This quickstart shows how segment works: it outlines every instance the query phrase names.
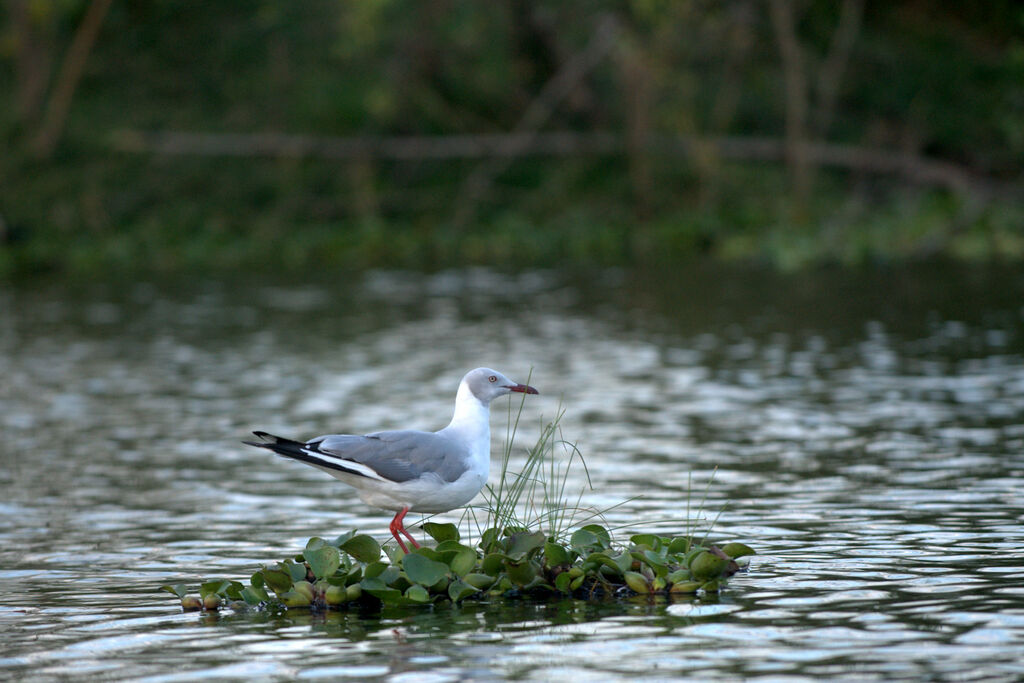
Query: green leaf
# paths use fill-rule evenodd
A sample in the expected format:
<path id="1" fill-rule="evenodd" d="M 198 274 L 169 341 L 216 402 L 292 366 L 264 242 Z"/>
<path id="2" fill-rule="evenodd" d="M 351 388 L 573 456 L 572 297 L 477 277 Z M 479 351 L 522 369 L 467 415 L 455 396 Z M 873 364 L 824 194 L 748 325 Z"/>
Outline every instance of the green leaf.
<path id="1" fill-rule="evenodd" d="M 403 558 L 402 566 L 411 581 L 426 586 L 431 586 L 437 583 L 447 575 L 449 570 L 448 566 L 419 554 L 408 554 Z"/>
<path id="2" fill-rule="evenodd" d="M 489 528 L 481 534 L 481 539 L 478 545 L 485 553 L 492 552 L 499 539 L 498 529 L 494 528 Z"/>
<path id="3" fill-rule="evenodd" d="M 287 607 L 300 607 L 309 606 L 312 602 L 311 598 L 307 593 L 300 591 L 293 590 L 283 593 L 280 597 L 281 599 Z"/>
<path id="4" fill-rule="evenodd" d="M 390 565 L 380 561 L 376 561 L 367 565 L 363 571 L 364 578 L 378 578 Z"/>
<path id="5" fill-rule="evenodd" d="M 453 602 L 458 602 L 469 596 L 479 592 L 477 588 L 461 580 L 455 580 L 448 585 L 448 594 Z"/>
<path id="6" fill-rule="evenodd" d="M 745 544 L 737 542 L 731 542 L 723 546 L 721 550 L 734 561 L 737 558 L 757 554 L 754 550 Z"/>
<path id="7" fill-rule="evenodd" d="M 270 587 L 276 594 L 281 594 L 291 589 L 294 582 L 288 573 L 279 569 L 265 569 L 262 570 L 262 575 L 266 585 Z"/>
<path id="8" fill-rule="evenodd" d="M 341 563 L 339 549 L 325 543 L 314 550 L 307 549 L 305 553 L 306 559 L 315 577 L 319 579 L 327 578 L 335 573 L 339 568 Z"/>
<path id="9" fill-rule="evenodd" d="M 269 597 L 265 592 L 249 587 L 244 587 L 241 592 L 241 599 L 247 604 L 251 606 L 255 606 L 270 599 Z"/>
<path id="10" fill-rule="evenodd" d="M 647 594 L 650 590 L 649 584 L 646 578 L 641 574 L 632 571 L 624 573 L 624 578 L 627 585 L 635 592 L 642 594 Z"/>
<path id="11" fill-rule="evenodd" d="M 380 559 L 381 548 L 377 541 L 368 535 L 356 535 L 340 544 L 340 548 L 357 560 L 366 563 L 374 562 Z"/>
<path id="12" fill-rule="evenodd" d="M 315 550 L 324 546 L 328 543 L 323 539 L 319 537 L 311 537 L 307 542 L 304 554 L 308 561 L 308 555 L 306 555 L 309 551 Z"/>
<path id="13" fill-rule="evenodd" d="M 253 588 L 258 589 L 262 589 L 265 585 L 265 583 L 263 575 L 262 570 L 254 572 L 250 578 L 250 584 Z"/>
<path id="14" fill-rule="evenodd" d="M 478 556 L 475 550 L 464 546 L 463 549 L 456 553 L 449 563 L 452 573 L 458 577 L 462 577 L 471 572 L 477 566 Z"/>
<path id="15" fill-rule="evenodd" d="M 674 554 L 685 553 L 689 551 L 692 539 L 688 537 L 675 537 L 670 541 L 668 548 L 668 554 Z"/>
<path id="16" fill-rule="evenodd" d="M 406 590 L 404 596 L 413 601 L 419 603 L 427 603 L 431 601 L 431 597 L 429 592 L 424 586 L 414 583 Z"/>
<path id="17" fill-rule="evenodd" d="M 493 577 L 498 575 L 503 570 L 504 566 L 505 556 L 499 553 L 491 553 L 485 556 L 481 564 L 481 568 L 484 573 Z"/>
<path id="18" fill-rule="evenodd" d="M 495 583 L 495 578 L 486 574 L 478 573 L 470 573 L 461 578 L 461 580 L 479 590 L 485 590 Z"/>
<path id="19" fill-rule="evenodd" d="M 436 562 L 440 562 L 446 565 L 449 558 L 449 554 L 444 554 L 432 548 L 426 547 L 420 547 L 412 550 L 410 554 L 415 554 L 420 555 Z"/>
<path id="20" fill-rule="evenodd" d="M 582 555 L 587 553 L 587 551 L 600 547 L 600 543 L 597 535 L 592 532 L 585 529 L 580 529 L 573 533 L 570 539 L 570 546 Z"/>
<path id="21" fill-rule="evenodd" d="M 230 586 L 231 582 L 226 580 L 213 580 L 201 584 L 199 588 L 200 597 L 205 599 L 206 595 L 219 594 Z"/>
<path id="22" fill-rule="evenodd" d="M 651 550 L 644 550 L 642 554 L 643 560 L 646 563 L 650 566 L 656 568 L 663 568 L 667 567 L 667 563 L 665 559 L 657 553 Z"/>
<path id="23" fill-rule="evenodd" d="M 397 589 L 389 587 L 382 580 L 375 578 L 368 578 L 362 580 L 359 585 L 362 591 L 384 602 L 393 603 L 404 597 L 401 591 Z"/>
<path id="24" fill-rule="evenodd" d="M 631 543 L 636 546 L 645 546 L 652 550 L 657 550 L 661 545 L 661 541 L 660 537 L 654 534 L 638 534 L 631 537 Z"/>
<path id="25" fill-rule="evenodd" d="M 294 583 L 295 582 L 305 580 L 307 573 L 306 567 L 302 564 L 298 564 L 290 560 L 285 560 L 285 561 L 278 563 L 279 568 L 288 573 Z"/>
<path id="26" fill-rule="evenodd" d="M 507 549 L 507 555 L 514 560 L 519 560 L 525 557 L 535 550 L 543 547 L 546 541 L 546 537 L 544 533 L 540 531 L 534 532 L 523 532 L 514 534 L 506 539 Z"/>
<path id="27" fill-rule="evenodd" d="M 356 529 L 353 529 L 341 534 L 332 540 L 329 544 L 336 547 L 340 547 L 346 542 L 357 535 Z"/>
<path id="28" fill-rule="evenodd" d="M 568 565 L 571 561 L 571 557 L 569 551 L 564 547 L 556 543 L 550 542 L 546 542 L 544 548 L 545 563 L 549 567 L 554 567 L 562 565 Z"/>
<path id="29" fill-rule="evenodd" d="M 230 581 L 228 586 L 221 593 L 231 600 L 241 600 L 242 598 L 241 594 L 244 587 L 239 581 Z"/>
<path id="30" fill-rule="evenodd" d="M 574 577 L 567 572 L 562 572 L 555 577 L 555 586 L 558 591 L 565 593 L 570 593 L 570 584 Z"/>
<path id="31" fill-rule="evenodd" d="M 180 599 L 184 597 L 187 593 L 187 586 L 184 584 L 177 584 L 175 585 L 167 585 L 161 586 L 159 590 L 166 591 L 175 595 Z"/>
<path id="32" fill-rule="evenodd" d="M 591 533 L 597 538 L 600 545 L 603 549 L 607 549 L 611 547 L 611 538 L 609 533 L 603 526 L 595 524 L 591 524 L 583 527 L 580 529 Z"/>
<path id="33" fill-rule="evenodd" d="M 523 587 L 531 583 L 537 576 L 536 567 L 528 560 L 523 560 L 519 562 L 507 559 L 504 563 L 506 573 L 509 579 L 518 586 Z"/>
<path id="34" fill-rule="evenodd" d="M 447 540 L 460 541 L 460 535 L 455 524 L 449 523 L 441 523 L 427 522 L 421 525 L 421 526 L 426 533 L 439 543 Z"/>
<path id="35" fill-rule="evenodd" d="M 672 583 L 669 592 L 675 594 L 683 594 L 696 593 L 702 586 L 701 582 L 683 581 L 678 583 Z"/>
<path id="36" fill-rule="evenodd" d="M 622 553 L 612 558 L 611 558 L 616 566 L 620 574 L 623 574 L 632 568 L 633 560 L 631 553 L 627 552 L 622 552 Z"/>
<path id="37" fill-rule="evenodd" d="M 705 551 L 696 556 L 693 560 L 690 566 L 690 571 L 694 579 L 698 581 L 708 581 L 719 577 L 726 570 L 730 560 L 719 557 L 710 552 Z"/>

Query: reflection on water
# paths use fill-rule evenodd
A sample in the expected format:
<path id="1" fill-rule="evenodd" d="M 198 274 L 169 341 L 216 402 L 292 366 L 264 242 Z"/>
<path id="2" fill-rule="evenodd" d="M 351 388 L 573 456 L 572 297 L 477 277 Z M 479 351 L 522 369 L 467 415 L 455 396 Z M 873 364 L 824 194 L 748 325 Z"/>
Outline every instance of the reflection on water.
<path id="1" fill-rule="evenodd" d="M 1024 631 L 1024 491 L 1024 279 L 1018 274 L 920 270 L 910 273 L 815 274 L 793 277 L 695 271 L 645 276 L 614 271 L 579 280 L 544 271 L 511 276 L 481 270 L 424 275 L 388 273 L 310 283 L 119 284 L 11 289 L 0 292 L 0 431 L 0 629 L 5 634 L 0 677 L 69 675 L 177 681 L 196 677 L 488 679 L 496 676 L 543 679 L 802 677 L 908 679 L 1021 678 Z M 712 537 L 745 541 L 762 552 L 722 595 L 699 600 L 474 604 L 378 614 L 183 614 L 155 585 L 217 576 L 244 577 L 253 566 L 291 554 L 308 537 L 355 526 L 384 537 L 387 515 L 367 509 L 329 476 L 240 446 L 251 428 L 297 435 L 403 427 L 438 428 L 447 422 L 456 383 L 467 368 L 487 364 L 532 382 L 543 394 L 524 408 L 523 442 L 563 404 L 563 433 L 583 449 L 594 487 L 583 500 L 608 512 L 608 523 L 678 533 L 689 508 L 716 522 Z M 491 419 L 496 441 L 503 437 L 507 418 L 502 404 Z"/>

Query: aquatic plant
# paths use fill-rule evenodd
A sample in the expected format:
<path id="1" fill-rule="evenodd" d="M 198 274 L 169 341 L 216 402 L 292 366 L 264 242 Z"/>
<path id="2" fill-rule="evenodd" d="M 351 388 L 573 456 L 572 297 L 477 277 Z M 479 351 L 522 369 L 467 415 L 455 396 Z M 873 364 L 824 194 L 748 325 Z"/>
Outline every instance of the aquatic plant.
<path id="1" fill-rule="evenodd" d="M 719 548 L 706 542 L 708 531 L 698 540 L 690 515 L 689 491 L 684 535 L 670 537 L 649 533 L 633 534 L 626 543 L 616 542 L 607 526 L 591 522 L 612 509 L 598 510 L 581 507 L 582 491 L 572 502 L 565 496 L 572 463 L 587 467 L 577 447 L 561 438 L 559 424 L 564 412 L 560 407 L 554 420 L 544 424 L 520 471 L 511 470 L 513 444 L 518 431 L 523 405 L 520 399 L 518 411 L 512 415 L 512 402 L 497 484 L 486 488 L 481 514 L 471 507 L 462 521 L 474 520 L 479 540 L 473 545 L 464 544 L 457 524 L 426 521 L 420 528 L 437 543 L 432 547 L 420 547 L 407 554 L 391 543 L 382 547 L 373 537 L 351 530 L 331 540 L 311 538 L 300 555 L 255 570 L 247 585 L 234 580 L 212 580 L 200 585 L 198 598 L 182 584 L 161 587 L 179 597 L 185 610 L 216 610 L 226 603 L 237 607 L 343 609 L 351 606 L 418 605 L 502 596 L 570 596 L 587 599 L 634 595 L 713 593 L 755 553 L 749 546 L 733 542 Z M 695 514 L 700 517 L 707 495 L 706 489 Z M 568 455 L 559 459 L 559 447 Z"/>
<path id="2" fill-rule="evenodd" d="M 313 537 L 300 555 L 255 570 L 247 585 L 235 580 L 212 580 L 199 585 L 199 596 L 190 595 L 185 584 L 162 586 L 180 599 L 184 610 L 216 610 L 228 603 L 235 608 L 283 608 L 342 609 L 354 606 L 417 605 L 490 597 L 565 596 L 587 599 L 634 595 L 717 593 L 728 577 L 735 573 L 754 550 L 741 543 L 729 543 L 720 548 L 687 536 L 669 537 L 652 534 L 634 534 L 625 545 L 615 544 L 606 528 L 593 523 L 575 530 L 565 544 L 539 531 L 515 530 L 510 533 L 482 538 L 476 547 L 463 544 L 456 524 L 427 522 L 422 527 L 436 542 L 436 546 L 418 548 L 407 555 L 390 546 L 383 548 L 370 536 L 350 531 L 332 540 Z"/>

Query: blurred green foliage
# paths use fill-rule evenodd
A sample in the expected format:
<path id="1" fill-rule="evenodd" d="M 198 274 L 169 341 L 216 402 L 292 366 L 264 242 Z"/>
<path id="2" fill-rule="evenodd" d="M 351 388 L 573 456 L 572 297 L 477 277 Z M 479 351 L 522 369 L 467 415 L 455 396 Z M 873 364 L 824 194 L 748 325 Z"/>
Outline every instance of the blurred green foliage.
<path id="1" fill-rule="evenodd" d="M 808 134 L 816 140 L 911 153 L 956 164 L 983 181 L 980 192 L 957 193 L 854 171 L 818 169 L 810 198 L 795 197 L 782 162 L 728 160 L 706 151 L 689 157 L 643 152 L 522 157 L 495 173 L 492 191 L 476 201 L 468 224 L 454 219 L 481 159 L 409 160 L 178 156 L 119 151 L 110 141 L 117 130 L 303 134 L 323 137 L 481 134 L 511 131 L 564 64 L 586 48 L 601 17 L 614 16 L 619 27 L 614 49 L 553 105 L 542 130 L 609 131 L 621 134 L 784 138 L 786 106 L 778 42 L 763 0 L 537 0 L 413 2 L 405 0 L 204 3 L 173 0 L 126 0 L 113 3 L 87 62 L 56 152 L 42 159 L 27 144 L 45 111 L 48 94 L 89 3 L 82 0 L 9 0 L 0 11 L 0 100 L 13 106 L 0 106 L 0 273 L 95 271 L 112 268 L 171 271 L 194 268 L 377 266 L 435 267 L 467 263 L 530 264 L 671 261 L 708 253 L 721 258 L 766 260 L 787 268 L 824 261 L 858 262 L 939 254 L 973 258 L 1024 258 L 1024 211 L 1019 200 L 1024 153 L 1024 11 L 1016 2 L 945 3 L 934 0 L 863 3 L 863 19 L 838 82 L 833 114 L 825 113 L 823 70 L 835 40 L 842 2 L 793 1 L 807 86 Z"/>

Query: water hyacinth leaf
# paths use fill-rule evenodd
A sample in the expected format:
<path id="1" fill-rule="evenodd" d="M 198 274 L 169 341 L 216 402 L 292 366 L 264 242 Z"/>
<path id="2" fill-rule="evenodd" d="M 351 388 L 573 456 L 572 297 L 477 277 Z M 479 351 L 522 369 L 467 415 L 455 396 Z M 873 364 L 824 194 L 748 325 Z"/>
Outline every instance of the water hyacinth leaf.
<path id="1" fill-rule="evenodd" d="M 533 582 L 537 575 L 536 569 L 531 562 L 525 560 L 518 562 L 511 560 L 506 560 L 504 564 L 506 573 L 509 579 L 519 587 L 523 587 Z"/>
<path id="2" fill-rule="evenodd" d="M 203 601 L 198 596 L 192 595 L 187 595 L 181 598 L 181 605 L 184 612 L 201 610 L 203 607 Z"/>
<path id="3" fill-rule="evenodd" d="M 600 544 L 598 537 L 593 533 L 585 529 L 580 529 L 573 533 L 570 539 L 570 546 L 580 554 L 584 554 L 591 549 L 598 548 Z"/>
<path id="4" fill-rule="evenodd" d="M 167 585 L 161 586 L 159 590 L 166 591 L 175 595 L 180 599 L 187 595 L 187 586 L 183 584 L 177 584 L 173 585 Z"/>
<path id="5" fill-rule="evenodd" d="M 556 589 L 561 592 L 566 593 L 570 593 L 570 585 L 574 578 L 569 572 L 562 572 L 556 576 L 554 584 Z"/>
<path id="6" fill-rule="evenodd" d="M 706 581 L 719 577 L 724 571 L 728 565 L 729 560 L 719 557 L 712 553 L 705 551 L 696 556 L 690 566 L 690 571 L 694 579 L 700 581 Z"/>
<path id="7" fill-rule="evenodd" d="M 330 541 L 330 545 L 340 548 L 344 543 L 356 536 L 357 532 L 355 529 L 343 533 L 336 537 Z"/>
<path id="8" fill-rule="evenodd" d="M 714 579 L 716 580 L 709 581 L 702 585 L 700 590 L 710 593 L 715 593 L 719 592 L 720 588 L 720 583 L 718 579 Z"/>
<path id="9" fill-rule="evenodd" d="M 652 550 L 656 550 L 661 546 L 660 537 L 654 534 L 636 534 L 631 537 L 631 543 L 635 546 L 645 546 Z"/>
<path id="10" fill-rule="evenodd" d="M 370 536 L 364 534 L 354 536 L 345 541 L 340 545 L 340 549 L 344 551 L 360 562 L 368 563 L 375 562 L 380 559 L 381 548 L 378 542 Z"/>
<path id="11" fill-rule="evenodd" d="M 591 524 L 583 527 L 581 529 L 594 535 L 598 540 L 598 542 L 603 549 L 607 549 L 611 547 L 611 538 L 609 532 L 603 526 L 595 524 Z"/>
<path id="12" fill-rule="evenodd" d="M 347 587 L 338 585 L 332 584 L 327 587 L 324 593 L 324 602 L 329 605 L 337 605 L 342 604 L 348 601 Z"/>
<path id="13" fill-rule="evenodd" d="M 421 525 L 422 529 L 436 541 L 439 543 L 445 541 L 460 541 L 460 535 L 455 524 L 449 523 L 441 523 L 427 522 Z"/>
<path id="14" fill-rule="evenodd" d="M 499 536 L 497 528 L 489 528 L 482 533 L 480 543 L 477 545 L 486 552 L 490 552 L 496 544 Z"/>
<path id="15" fill-rule="evenodd" d="M 465 546 L 462 550 L 455 554 L 449 563 L 452 573 L 461 578 L 471 572 L 476 566 L 478 558 L 476 551 Z"/>
<path id="16" fill-rule="evenodd" d="M 667 549 L 668 553 L 672 555 L 689 552 L 691 545 L 691 537 L 675 537 L 670 542 Z"/>
<path id="17" fill-rule="evenodd" d="M 671 583 L 690 581 L 691 575 L 689 569 L 685 568 L 681 568 L 668 574 L 666 578 Z"/>
<path id="18" fill-rule="evenodd" d="M 525 557 L 535 550 L 543 547 L 546 541 L 546 536 L 542 531 L 535 532 L 523 532 L 517 533 L 507 538 L 507 555 L 514 560 L 518 560 Z"/>
<path id="19" fill-rule="evenodd" d="M 244 588 L 243 584 L 237 581 L 230 581 L 228 586 L 222 591 L 223 595 L 232 600 L 242 600 L 241 593 Z"/>
<path id="20" fill-rule="evenodd" d="M 672 583 L 669 592 L 675 594 L 689 594 L 696 593 L 701 588 L 702 584 L 700 582 L 686 581 L 676 583 Z"/>
<path id="21" fill-rule="evenodd" d="M 250 585 L 255 589 L 263 589 L 265 582 L 263 574 L 261 569 L 260 571 L 254 572 L 250 578 Z"/>
<path id="22" fill-rule="evenodd" d="M 265 592 L 261 594 L 251 587 L 245 587 L 241 592 L 241 599 L 247 604 L 251 606 L 255 606 L 270 599 Z"/>
<path id="23" fill-rule="evenodd" d="M 613 562 L 614 562 L 620 573 L 624 573 L 632 568 L 633 562 L 633 556 L 628 552 L 624 552 L 611 558 Z"/>
<path id="24" fill-rule="evenodd" d="M 282 594 L 280 598 L 285 605 L 289 607 L 305 607 L 311 605 L 312 601 L 311 595 L 301 591 L 291 590 Z"/>
<path id="25" fill-rule="evenodd" d="M 200 585 L 199 589 L 200 597 L 205 599 L 206 595 L 218 594 L 225 590 L 230 586 L 231 582 L 226 580 L 215 580 L 206 582 Z"/>
<path id="26" fill-rule="evenodd" d="M 571 557 L 569 551 L 564 547 L 556 543 L 548 542 L 544 544 L 544 550 L 545 562 L 548 567 L 554 567 L 562 565 L 568 565 L 571 561 Z"/>
<path id="27" fill-rule="evenodd" d="M 492 553 L 485 556 L 481 564 L 481 568 L 484 573 L 493 577 L 498 575 L 504 568 L 505 556 L 499 553 Z"/>
<path id="28" fill-rule="evenodd" d="M 400 563 L 406 552 L 400 548 L 397 544 L 385 544 L 382 548 L 383 551 L 392 564 L 396 564 Z"/>
<path id="29" fill-rule="evenodd" d="M 367 565 L 363 571 L 364 578 L 378 578 L 390 565 L 380 561 L 376 561 Z"/>
<path id="30" fill-rule="evenodd" d="M 664 558 L 663 558 L 657 553 L 648 550 L 643 553 L 645 563 L 651 568 L 652 568 L 657 576 L 665 576 L 668 572 L 668 566 Z"/>
<path id="31" fill-rule="evenodd" d="M 396 565 L 387 565 L 383 571 L 376 577 L 387 585 L 393 585 L 401 578 L 402 572 Z M 404 590 L 406 586 L 402 586 L 400 590 Z"/>
<path id="32" fill-rule="evenodd" d="M 490 587 L 495 583 L 495 578 L 486 574 L 478 573 L 470 573 L 462 577 L 461 580 L 479 590 L 485 590 Z"/>
<path id="33" fill-rule="evenodd" d="M 422 585 L 414 583 L 406 590 L 404 596 L 411 601 L 419 603 L 427 603 L 431 601 L 431 597 L 427 589 Z"/>
<path id="34" fill-rule="evenodd" d="M 734 560 L 740 557 L 748 556 L 756 554 L 754 550 L 745 544 L 737 542 L 731 542 L 722 547 L 722 552 L 729 557 Z"/>
<path id="35" fill-rule="evenodd" d="M 479 592 L 479 589 L 468 583 L 462 580 L 455 580 L 450 583 L 448 587 L 448 595 L 453 602 L 459 602 L 469 596 Z"/>
<path id="36" fill-rule="evenodd" d="M 319 537 L 311 537 L 307 542 L 304 553 L 308 560 L 308 555 L 305 554 L 310 551 L 315 550 L 324 546 L 328 543 L 323 539 Z"/>
<path id="37" fill-rule="evenodd" d="M 298 564 L 290 560 L 285 560 L 285 561 L 278 563 L 280 569 L 289 574 L 293 582 L 296 581 L 305 580 L 307 573 L 306 568 L 304 564 Z"/>
<path id="38" fill-rule="evenodd" d="M 426 586 L 432 586 L 447 576 L 449 569 L 447 565 L 430 559 L 420 554 L 409 554 L 403 558 L 403 567 L 407 575 L 412 582 Z"/>
<path id="39" fill-rule="evenodd" d="M 384 582 L 377 578 L 368 578 L 361 581 L 359 585 L 362 591 L 384 602 L 394 602 L 398 599 L 403 597 L 402 592 L 397 589 L 387 586 Z"/>
<path id="40" fill-rule="evenodd" d="M 312 550 L 307 549 L 305 553 L 306 559 L 315 577 L 321 579 L 331 576 L 339 569 L 341 562 L 339 549 L 330 545 L 324 544 L 317 548 Z"/>
<path id="41" fill-rule="evenodd" d="M 277 569 L 265 569 L 261 572 L 266 586 L 270 587 L 276 594 L 281 594 L 291 589 L 293 582 L 292 578 L 287 572 Z"/>
<path id="42" fill-rule="evenodd" d="M 445 555 L 432 548 L 423 547 L 413 549 L 412 554 L 420 555 L 436 562 L 440 562 L 446 564 Z"/>
<path id="43" fill-rule="evenodd" d="M 632 571 L 624 573 L 624 578 L 626 583 L 630 589 L 637 593 L 644 594 L 649 593 L 650 589 L 647 579 L 641 574 Z"/>
<path id="44" fill-rule="evenodd" d="M 455 552 L 459 552 L 464 549 L 468 549 L 472 550 L 472 548 L 454 540 L 447 540 L 439 543 L 434 549 L 437 552 L 441 554 Z"/>

